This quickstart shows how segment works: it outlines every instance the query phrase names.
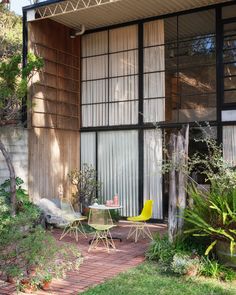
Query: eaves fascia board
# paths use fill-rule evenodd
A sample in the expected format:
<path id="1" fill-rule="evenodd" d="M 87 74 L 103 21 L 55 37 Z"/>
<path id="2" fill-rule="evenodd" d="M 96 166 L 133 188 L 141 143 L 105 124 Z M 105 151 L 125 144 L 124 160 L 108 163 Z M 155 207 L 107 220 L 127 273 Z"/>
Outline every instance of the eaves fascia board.
<path id="1" fill-rule="evenodd" d="M 50 5 L 65 1 L 66 0 L 50 0 L 46 1 L 30 5 L 22 7 L 22 10 L 23 12 L 28 10 L 35 9 L 41 7 Z"/>

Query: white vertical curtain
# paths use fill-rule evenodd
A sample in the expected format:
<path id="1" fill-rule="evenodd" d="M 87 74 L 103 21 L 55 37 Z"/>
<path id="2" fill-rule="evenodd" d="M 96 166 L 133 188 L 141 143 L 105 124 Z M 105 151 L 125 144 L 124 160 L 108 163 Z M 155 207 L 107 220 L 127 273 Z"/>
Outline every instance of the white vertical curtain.
<path id="1" fill-rule="evenodd" d="M 118 194 L 120 202 L 123 207 L 120 213 L 123 216 L 133 216 L 138 214 L 138 131 L 109 131 L 107 132 L 98 132 L 98 177 L 102 184 L 101 199 L 104 203 L 107 199 L 112 199 L 115 194 Z"/>
<path id="2" fill-rule="evenodd" d="M 144 186 L 144 201 L 151 199 L 154 201 L 153 214 L 153 218 L 159 219 L 163 219 L 162 206 L 163 202 L 162 201 L 162 146 L 162 131 L 158 129 L 153 130 L 145 130 L 144 133 L 144 180 L 143 178 Z"/>
<path id="3" fill-rule="evenodd" d="M 136 24 L 129 26 L 91 34 L 86 34 L 82 36 L 82 123 L 83 127 L 136 124 L 138 123 L 138 32 L 138 28 Z"/>
<path id="4" fill-rule="evenodd" d="M 144 24 L 144 103 L 143 110 L 144 122 L 159 122 L 165 120 L 165 58 L 164 37 L 164 20 L 155 20 L 157 21 L 148 22 Z"/>
<path id="5" fill-rule="evenodd" d="M 223 155 L 224 159 L 228 162 L 231 167 L 236 166 L 236 126 L 224 126 L 223 129 Z"/>
<path id="6" fill-rule="evenodd" d="M 109 31 L 109 78 L 109 125 L 113 125 L 138 124 L 138 49 L 138 29 L 137 25 L 133 25 L 126 27 L 115 29 Z"/>
<path id="7" fill-rule="evenodd" d="M 82 132 L 80 136 L 81 154 L 81 158 L 80 163 L 81 161 L 81 168 L 83 164 L 85 164 L 92 165 L 96 170 L 96 133 L 94 132 L 88 132 L 84 133 Z"/>
<path id="8" fill-rule="evenodd" d="M 86 34 L 82 36 L 82 87 L 81 91 L 82 105 L 82 127 L 100 126 L 108 125 L 108 108 L 107 104 L 108 96 L 108 80 L 107 82 L 108 74 L 108 31 L 99 32 L 90 34 Z"/>

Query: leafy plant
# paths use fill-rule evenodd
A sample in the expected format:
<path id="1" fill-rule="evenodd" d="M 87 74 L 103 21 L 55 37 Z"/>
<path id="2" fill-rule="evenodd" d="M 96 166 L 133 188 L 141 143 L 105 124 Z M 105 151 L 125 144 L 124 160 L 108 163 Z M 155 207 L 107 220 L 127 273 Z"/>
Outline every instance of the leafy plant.
<path id="1" fill-rule="evenodd" d="M 118 222 L 119 221 L 121 217 L 119 211 L 117 210 L 110 210 L 111 217 L 114 222 Z"/>
<path id="2" fill-rule="evenodd" d="M 48 273 L 44 274 L 44 275 L 42 279 L 43 282 L 51 282 L 52 280 L 52 274 L 51 273 Z"/>
<path id="3" fill-rule="evenodd" d="M 76 169 L 71 171 L 68 175 L 70 181 L 76 188 L 76 192 L 74 195 L 75 200 L 80 203 L 81 206 L 82 204 L 82 208 L 85 208 L 92 204 L 96 198 L 96 194 L 98 190 L 99 190 L 101 186 L 100 182 L 97 181 L 96 176 L 96 171 L 91 165 L 85 164 L 81 167 L 81 171 Z"/>
<path id="4" fill-rule="evenodd" d="M 193 276 L 198 274 L 201 268 L 200 260 L 197 256 L 193 258 L 188 255 L 180 253 L 176 253 L 173 257 L 173 259 L 171 263 L 171 270 L 175 273 L 181 275 L 188 275 Z"/>
<path id="5" fill-rule="evenodd" d="M 185 230 L 185 234 L 191 234 L 195 236 L 209 237 L 211 241 L 205 252 L 206 255 L 212 250 L 217 243 L 218 240 L 223 240 L 229 243 L 231 253 L 233 253 L 236 242 L 236 229 L 235 231 L 236 223 L 236 188 L 229 186 L 227 189 L 213 179 L 211 179 L 211 187 L 210 191 L 204 191 L 200 190 L 193 184 L 188 187 L 188 192 L 190 197 L 193 201 L 193 205 L 185 210 L 184 218 L 187 223 L 187 229 Z"/>
<path id="6" fill-rule="evenodd" d="M 10 180 L 8 179 L 0 185 L 0 235 L 3 230 L 8 231 L 11 224 L 14 227 L 14 225 L 21 226 L 25 226 L 32 223 L 37 223 L 41 212 L 38 207 L 33 204 L 29 199 L 28 193 L 26 191 L 22 186 L 23 184 L 23 180 L 17 176 L 16 181 L 16 213 L 17 215 L 15 219 L 10 217 Z"/>
<path id="7" fill-rule="evenodd" d="M 35 72 L 37 72 L 42 68 L 43 64 L 43 60 L 30 53 L 28 56 L 27 64 L 24 68 L 22 65 L 21 55 L 14 55 L 10 58 L 6 60 L 0 62 L 0 127 L 19 122 L 22 114 L 22 110 L 27 106 L 22 104 L 23 100 L 27 93 L 28 85 Z M 16 179 L 15 170 L 9 153 L 0 137 L 0 149 L 6 162 L 9 172 L 10 178 L 11 214 L 14 216 L 16 213 Z"/>
<path id="8" fill-rule="evenodd" d="M 39 282 L 44 276 L 63 277 L 68 270 L 75 269 L 79 267 L 81 260 L 81 256 L 76 246 L 64 244 L 59 245 L 49 232 L 48 234 L 38 223 L 40 212 L 39 208 L 30 202 L 28 194 L 22 187 L 23 181 L 17 177 L 17 208 L 15 217 L 10 215 L 9 200 L 9 180 L 5 181 L 0 188 L 1 203 L 0 210 L 5 213 L 0 216 L 0 273 L 9 277 L 14 277 L 20 288 L 39 286 Z M 30 270 L 33 266 L 35 270 L 36 275 L 29 276 Z"/>
<path id="9" fill-rule="evenodd" d="M 219 278 L 221 274 L 221 270 L 222 266 L 220 265 L 218 261 L 209 259 L 209 257 L 203 257 L 202 259 L 202 263 L 201 274 L 203 274 L 205 276 L 215 278 Z"/>
<path id="10" fill-rule="evenodd" d="M 175 245 L 169 242 L 168 237 L 167 235 L 161 236 L 158 233 L 151 242 L 149 247 L 146 253 L 146 256 L 148 259 L 158 261 L 162 263 L 169 264 L 172 260 L 173 257 L 176 252 Z"/>
<path id="11" fill-rule="evenodd" d="M 8 57 L 13 55 L 14 54 L 21 54 L 22 48 L 22 18 L 11 11 L 5 6 L 0 4 L 0 59 Z"/>

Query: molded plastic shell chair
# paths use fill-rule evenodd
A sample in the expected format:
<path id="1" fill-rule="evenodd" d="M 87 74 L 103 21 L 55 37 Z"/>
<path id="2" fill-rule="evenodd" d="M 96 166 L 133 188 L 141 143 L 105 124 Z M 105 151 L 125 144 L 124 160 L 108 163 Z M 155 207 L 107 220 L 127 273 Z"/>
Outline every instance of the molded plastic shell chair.
<path id="1" fill-rule="evenodd" d="M 144 205 L 144 206 L 140 215 L 132 217 L 128 217 L 127 219 L 128 221 L 132 221 L 133 223 L 128 234 L 127 239 L 132 238 L 130 237 L 134 236 L 135 244 L 140 236 L 141 234 L 143 237 L 147 236 L 151 239 L 153 239 L 151 232 L 146 223 L 146 221 L 150 220 L 152 216 L 153 200 L 147 200 Z"/>
<path id="2" fill-rule="evenodd" d="M 74 234 L 76 240 L 78 243 L 78 238 L 79 232 L 85 237 L 87 238 L 84 228 L 82 224 L 82 221 L 87 219 L 87 217 L 86 216 L 82 216 L 79 212 L 75 212 L 75 211 L 70 201 L 66 200 L 61 200 L 61 208 L 63 216 L 63 217 L 67 222 L 66 226 L 65 226 L 60 238 L 60 240 L 66 236 L 68 234 Z"/>
<path id="3" fill-rule="evenodd" d="M 115 226 L 111 217 L 110 212 L 108 209 L 102 209 L 90 208 L 88 224 L 93 228 L 96 230 L 92 240 L 91 239 L 90 246 L 88 250 L 89 251 L 93 250 L 91 249 L 96 249 L 98 245 L 102 242 L 108 253 L 110 252 L 110 248 L 116 249 L 114 242 L 111 235 L 110 230 L 111 228 L 115 227 Z"/>

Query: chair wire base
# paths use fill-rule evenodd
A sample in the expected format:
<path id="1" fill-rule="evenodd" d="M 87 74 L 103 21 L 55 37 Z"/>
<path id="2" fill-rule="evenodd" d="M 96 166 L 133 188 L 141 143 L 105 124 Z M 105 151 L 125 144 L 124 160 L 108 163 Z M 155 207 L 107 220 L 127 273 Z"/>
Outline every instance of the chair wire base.
<path id="1" fill-rule="evenodd" d="M 108 253 L 110 252 L 110 248 L 114 248 L 112 249 L 116 250 L 116 248 L 115 244 L 113 240 L 110 232 L 109 229 L 107 230 L 100 230 L 102 231 L 97 230 L 94 235 L 93 239 L 91 240 L 90 245 L 88 251 L 89 252 L 94 249 L 96 249 L 100 241 L 101 243 L 101 240 Z"/>
<path id="2" fill-rule="evenodd" d="M 65 227 L 61 235 L 59 240 L 63 239 L 68 233 L 71 236 L 72 233 L 74 235 L 77 242 L 78 242 L 78 236 L 80 232 L 86 239 L 87 237 L 87 236 L 83 226 L 80 220 L 76 220 L 66 226 Z"/>
<path id="3" fill-rule="evenodd" d="M 132 224 L 128 234 L 127 239 L 132 238 L 130 237 L 134 236 L 134 240 L 136 244 L 138 240 L 140 236 L 141 234 L 143 238 L 146 236 L 153 240 L 152 234 L 151 234 L 150 230 L 145 222 L 137 222 L 134 224 Z"/>

